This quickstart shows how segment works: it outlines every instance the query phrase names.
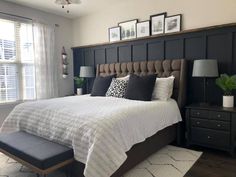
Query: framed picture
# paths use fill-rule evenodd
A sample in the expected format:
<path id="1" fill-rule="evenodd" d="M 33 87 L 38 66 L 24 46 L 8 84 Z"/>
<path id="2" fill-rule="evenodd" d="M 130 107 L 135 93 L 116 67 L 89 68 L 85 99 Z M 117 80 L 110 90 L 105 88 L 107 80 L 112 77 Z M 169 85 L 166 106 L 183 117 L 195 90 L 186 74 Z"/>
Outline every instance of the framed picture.
<path id="1" fill-rule="evenodd" d="M 134 20 L 132 20 L 118 23 L 118 26 L 122 27 L 121 28 L 121 39 L 124 40 L 136 38 L 137 34 L 136 23 L 137 25 L 138 20 L 136 19 Z"/>
<path id="2" fill-rule="evenodd" d="M 165 33 L 169 33 L 182 31 L 181 30 L 181 23 L 182 15 L 180 14 L 172 16 L 170 16 L 165 18 Z"/>
<path id="3" fill-rule="evenodd" d="M 167 14 L 166 12 L 164 13 L 162 13 L 150 16 L 151 22 L 151 34 L 154 35 L 159 34 L 163 34 L 164 32 L 165 24 L 164 26 L 165 22 L 165 18 Z"/>
<path id="4" fill-rule="evenodd" d="M 145 21 L 137 23 L 137 37 L 143 37 L 150 36 L 150 20 L 146 20 L 148 21 Z"/>
<path id="5" fill-rule="evenodd" d="M 120 41 L 121 39 L 121 27 L 117 26 L 119 27 L 115 27 L 109 28 L 109 41 L 111 42 Z"/>

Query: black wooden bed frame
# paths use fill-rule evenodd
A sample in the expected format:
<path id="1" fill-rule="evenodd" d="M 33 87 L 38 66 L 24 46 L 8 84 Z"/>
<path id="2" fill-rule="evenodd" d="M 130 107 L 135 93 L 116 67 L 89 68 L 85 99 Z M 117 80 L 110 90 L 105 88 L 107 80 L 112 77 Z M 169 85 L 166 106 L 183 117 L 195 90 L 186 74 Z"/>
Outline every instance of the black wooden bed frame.
<path id="1" fill-rule="evenodd" d="M 186 91 L 187 69 L 187 65 L 186 60 L 182 59 L 177 59 L 175 60 L 150 61 L 136 62 L 121 63 L 107 64 L 103 64 L 97 65 L 97 76 L 104 76 L 108 75 L 115 74 L 119 77 L 125 76 L 131 73 L 134 73 L 140 75 L 145 75 L 155 73 L 160 77 L 167 77 L 171 75 L 175 75 L 175 80 L 172 99 L 173 97 L 177 102 L 181 113 L 186 101 Z M 143 142 L 139 143 L 135 145 L 126 153 L 128 157 L 122 165 L 111 177 L 119 177 L 152 154 L 160 149 L 176 140 L 179 144 L 182 137 L 183 131 L 182 127 L 183 123 L 179 123 L 168 127 L 158 132 L 154 135 L 148 138 Z M 83 173 L 85 166 L 83 163 L 78 162 L 74 162 L 72 166 L 72 177 L 84 177 Z"/>

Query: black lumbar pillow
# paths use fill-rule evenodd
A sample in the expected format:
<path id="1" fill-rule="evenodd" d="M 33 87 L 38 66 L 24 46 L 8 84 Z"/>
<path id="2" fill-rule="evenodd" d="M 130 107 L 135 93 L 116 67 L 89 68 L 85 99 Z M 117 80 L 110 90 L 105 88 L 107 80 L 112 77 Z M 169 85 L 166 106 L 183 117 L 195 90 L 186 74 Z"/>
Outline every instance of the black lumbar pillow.
<path id="1" fill-rule="evenodd" d="M 156 78 L 157 75 L 156 75 L 138 76 L 133 74 L 131 74 L 130 77 L 126 91 L 125 96 L 125 98 L 135 100 L 147 101 L 151 101 L 152 97 L 152 94 L 154 89 Z"/>
<path id="2" fill-rule="evenodd" d="M 101 77 L 99 76 L 95 78 L 91 94 L 91 96 L 105 96 L 106 93 L 111 83 L 112 79 L 112 77 L 113 79 L 115 75 L 110 75 L 112 76 Z"/>

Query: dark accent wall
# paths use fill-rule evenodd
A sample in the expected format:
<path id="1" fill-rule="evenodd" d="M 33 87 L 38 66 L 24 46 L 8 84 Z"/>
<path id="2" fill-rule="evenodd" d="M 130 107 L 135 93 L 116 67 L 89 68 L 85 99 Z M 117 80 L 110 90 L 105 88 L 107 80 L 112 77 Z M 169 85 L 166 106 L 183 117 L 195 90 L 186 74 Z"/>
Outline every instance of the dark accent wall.
<path id="1" fill-rule="evenodd" d="M 77 47 L 73 48 L 74 58 L 74 75 L 79 76 L 79 70 L 81 65 L 92 65 L 95 69 L 96 64 L 135 61 L 152 60 L 175 59 L 184 58 L 188 60 L 188 80 L 187 97 L 188 103 L 199 102 L 203 100 L 203 80 L 200 78 L 191 78 L 193 59 L 217 59 L 219 63 L 219 72 L 221 73 L 236 74 L 236 24 L 232 24 L 230 25 L 224 25 L 211 28 L 205 28 L 178 33 L 170 35 L 165 35 L 153 37 L 149 37 L 144 39 L 138 39 L 131 41 L 127 41 L 110 44 L 109 43 L 83 47 Z M 215 84 L 215 79 L 208 79 L 207 86 L 207 93 L 209 102 L 216 104 L 221 104 L 222 96 L 221 90 L 217 88 Z M 92 81 L 90 81 L 90 88 L 91 90 Z"/>

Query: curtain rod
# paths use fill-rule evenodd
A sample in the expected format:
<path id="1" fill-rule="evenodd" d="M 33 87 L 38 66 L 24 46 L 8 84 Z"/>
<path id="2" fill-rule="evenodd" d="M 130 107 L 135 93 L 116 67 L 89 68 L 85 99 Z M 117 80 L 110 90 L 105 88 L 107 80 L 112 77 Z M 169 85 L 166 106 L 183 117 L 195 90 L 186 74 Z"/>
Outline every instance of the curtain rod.
<path id="1" fill-rule="evenodd" d="M 11 14 L 3 12 L 0 12 L 2 14 L 11 16 L 15 17 L 22 18 L 29 20 L 34 20 L 32 19 L 27 17 L 16 15 Z"/>
<path id="2" fill-rule="evenodd" d="M 33 19 L 27 17 L 16 15 L 11 14 L 3 12 L 0 11 L 0 14 L 8 15 L 14 17 L 21 18 L 33 21 Z M 61 26 L 59 24 L 55 24 L 56 28 L 57 27 Z"/>

